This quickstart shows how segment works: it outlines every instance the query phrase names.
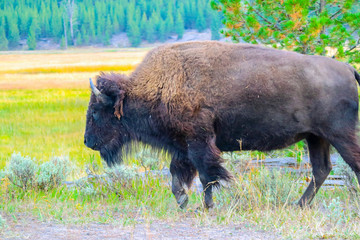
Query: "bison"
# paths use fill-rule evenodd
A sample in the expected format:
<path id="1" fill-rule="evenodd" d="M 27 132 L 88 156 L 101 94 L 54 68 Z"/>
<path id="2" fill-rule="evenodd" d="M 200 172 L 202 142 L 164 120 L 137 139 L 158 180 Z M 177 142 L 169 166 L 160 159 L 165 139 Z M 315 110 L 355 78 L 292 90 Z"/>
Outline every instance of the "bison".
<path id="1" fill-rule="evenodd" d="M 87 112 L 86 126 L 84 142 L 87 147 L 98 151 L 109 166 L 121 162 L 122 149 L 125 144 L 133 140 L 143 142 L 155 147 L 167 150 L 172 156 L 170 167 L 172 178 L 172 191 L 181 208 L 186 206 L 188 199 L 184 186 L 190 186 L 197 172 L 204 189 L 204 203 L 208 208 L 213 206 L 212 190 L 221 180 L 230 181 L 232 176 L 222 165 L 223 159 L 219 156 L 222 151 L 253 150 L 265 151 L 284 148 L 303 139 L 307 141 L 313 175 L 312 180 L 299 202 L 300 207 L 310 203 L 332 169 L 329 154 L 330 144 L 335 148 L 360 179 L 360 149 L 356 137 L 356 127 L 358 119 L 358 99 L 357 82 L 360 82 L 360 76 L 351 66 L 327 57 L 302 55 L 298 53 L 278 50 L 256 45 L 224 43 L 213 41 L 181 43 L 166 45 L 152 49 L 130 76 L 111 73 L 101 73 L 97 78 L 97 87 L 90 81 L 92 92 Z"/>

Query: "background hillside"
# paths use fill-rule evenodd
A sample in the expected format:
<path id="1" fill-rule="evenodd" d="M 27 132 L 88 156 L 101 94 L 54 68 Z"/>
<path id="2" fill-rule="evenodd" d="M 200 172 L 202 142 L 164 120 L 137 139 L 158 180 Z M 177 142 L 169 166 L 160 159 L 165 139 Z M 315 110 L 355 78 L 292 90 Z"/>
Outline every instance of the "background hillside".
<path id="1" fill-rule="evenodd" d="M 39 42 L 51 42 L 65 48 L 69 45 L 78 46 L 84 46 L 97 44 L 104 45 L 110 45 L 113 37 L 117 37 L 121 40 L 126 35 L 130 45 L 134 47 L 139 46 L 142 41 L 152 43 L 156 41 L 165 42 L 171 36 L 181 39 L 185 31 L 191 29 L 200 32 L 211 32 L 211 39 L 220 39 L 219 30 L 221 26 L 221 14 L 211 9 L 209 0 L 110 0 L 106 1 L 98 0 L 9 0 L 0 2 L 0 50 L 17 49 L 36 49 Z"/>

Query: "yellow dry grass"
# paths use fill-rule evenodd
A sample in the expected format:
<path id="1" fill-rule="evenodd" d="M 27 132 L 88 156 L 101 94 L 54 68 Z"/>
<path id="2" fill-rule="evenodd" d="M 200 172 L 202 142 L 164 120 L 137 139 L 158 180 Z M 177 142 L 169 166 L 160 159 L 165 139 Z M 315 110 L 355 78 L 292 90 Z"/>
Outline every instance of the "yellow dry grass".
<path id="1" fill-rule="evenodd" d="M 64 88 L 83 88 L 88 87 L 88 81 L 89 77 L 93 77 L 101 71 L 110 71 L 126 73 L 131 72 L 147 53 L 148 49 L 134 50 L 94 50 L 85 49 L 81 50 L 73 50 L 61 52 L 38 51 L 32 52 L 3 52 L 0 56 L 0 90 L 13 89 L 31 89 Z"/>

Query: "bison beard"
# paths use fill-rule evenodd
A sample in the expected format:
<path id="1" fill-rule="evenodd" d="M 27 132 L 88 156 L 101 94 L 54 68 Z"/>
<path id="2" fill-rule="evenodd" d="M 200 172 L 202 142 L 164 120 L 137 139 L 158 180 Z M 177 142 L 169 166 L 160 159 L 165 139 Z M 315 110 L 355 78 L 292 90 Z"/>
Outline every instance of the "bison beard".
<path id="1" fill-rule="evenodd" d="M 222 180 L 229 181 L 232 175 L 222 166 L 221 151 L 252 150 L 260 150 L 264 151 L 283 148 L 306 138 L 313 170 L 313 178 L 299 202 L 300 207 L 310 203 L 332 169 L 329 154 L 329 148 L 331 144 L 355 172 L 360 181 L 360 149 L 356 137 L 356 127 L 358 120 L 358 99 L 357 84 L 360 80 L 359 74 L 350 66 L 326 57 L 310 56 L 251 45 L 222 43 L 209 41 L 182 43 L 163 46 L 150 51 L 143 61 L 129 77 L 117 74 L 100 74 L 97 79 L 97 88 L 91 81 L 92 94 L 89 104 L 86 121 L 85 144 L 94 150 L 98 150 L 109 166 L 120 162 L 123 145 L 133 140 L 143 142 L 168 151 L 172 154 L 170 169 L 172 176 L 172 191 L 181 207 L 185 207 L 188 199 L 184 186 L 190 186 L 197 172 L 204 188 L 204 201 L 206 207 L 213 207 L 212 188 Z"/>
<path id="2" fill-rule="evenodd" d="M 120 144 L 116 144 L 118 145 L 109 146 L 106 146 L 100 149 L 100 155 L 102 159 L 106 162 L 108 166 L 113 166 L 114 164 L 122 162 L 122 158 L 121 160 L 122 154 L 122 149 Z"/>

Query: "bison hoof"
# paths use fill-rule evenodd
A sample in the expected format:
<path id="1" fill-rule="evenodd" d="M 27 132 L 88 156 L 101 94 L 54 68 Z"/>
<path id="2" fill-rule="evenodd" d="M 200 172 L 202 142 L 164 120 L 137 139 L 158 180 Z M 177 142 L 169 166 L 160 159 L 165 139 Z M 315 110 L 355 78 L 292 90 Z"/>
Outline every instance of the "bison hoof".
<path id="1" fill-rule="evenodd" d="M 179 199 L 177 202 L 178 203 L 180 208 L 182 209 L 186 208 L 186 207 L 188 203 L 188 196 L 185 194 L 183 194 Z"/>
<path id="2" fill-rule="evenodd" d="M 210 209 L 214 207 L 214 203 L 213 202 L 207 203 L 205 201 L 204 206 L 205 204 L 205 209 Z"/>

